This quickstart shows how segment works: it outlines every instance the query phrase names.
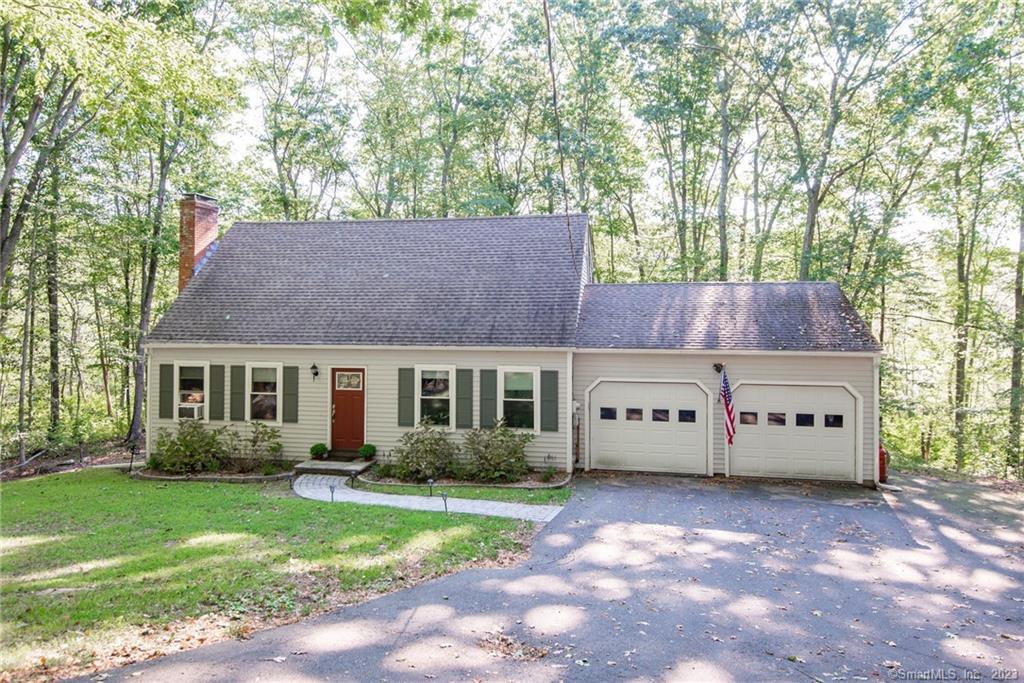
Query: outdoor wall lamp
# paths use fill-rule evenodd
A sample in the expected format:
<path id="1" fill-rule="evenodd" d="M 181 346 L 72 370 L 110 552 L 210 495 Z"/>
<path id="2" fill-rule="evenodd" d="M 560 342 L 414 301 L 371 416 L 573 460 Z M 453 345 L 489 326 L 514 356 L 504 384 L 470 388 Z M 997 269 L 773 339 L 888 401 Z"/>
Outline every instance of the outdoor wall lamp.
<path id="1" fill-rule="evenodd" d="M 724 364 L 720 363 L 714 363 L 712 368 L 716 371 L 714 372 L 721 374 L 722 371 L 724 367 Z"/>
<path id="2" fill-rule="evenodd" d="M 319 375 L 319 370 L 318 366 L 314 363 L 310 368 L 310 371 L 313 378 L 314 382 Z"/>

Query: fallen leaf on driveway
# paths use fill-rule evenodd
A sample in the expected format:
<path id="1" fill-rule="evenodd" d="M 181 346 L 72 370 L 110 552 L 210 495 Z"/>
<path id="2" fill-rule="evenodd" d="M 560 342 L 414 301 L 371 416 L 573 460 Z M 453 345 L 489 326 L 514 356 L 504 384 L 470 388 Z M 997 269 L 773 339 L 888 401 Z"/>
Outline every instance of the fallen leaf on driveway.
<path id="1" fill-rule="evenodd" d="M 901 663 L 899 661 L 891 660 L 886 660 L 882 662 L 882 667 L 890 669 L 895 669 L 901 667 Z"/>

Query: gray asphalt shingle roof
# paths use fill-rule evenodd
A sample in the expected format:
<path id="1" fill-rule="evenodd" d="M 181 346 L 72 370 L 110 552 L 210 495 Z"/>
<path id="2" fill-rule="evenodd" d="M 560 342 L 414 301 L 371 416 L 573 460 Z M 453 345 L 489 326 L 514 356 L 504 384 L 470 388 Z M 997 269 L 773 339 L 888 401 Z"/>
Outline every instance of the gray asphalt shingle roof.
<path id="1" fill-rule="evenodd" d="M 220 239 L 219 247 L 160 320 L 148 338 L 157 342 L 266 344 L 355 344 L 376 345 L 569 347 L 573 345 L 580 295 L 580 277 L 573 266 L 565 215 L 444 219 L 285 223 L 237 223 Z M 576 267 L 581 269 L 587 217 L 575 214 L 570 220 Z"/>
<path id="2" fill-rule="evenodd" d="M 760 350 L 769 351 L 879 351 L 880 347 L 868 328 L 835 282 L 786 282 L 782 283 L 723 283 L 589 284 L 585 287 L 576 339 L 578 348 L 594 348 Z"/>

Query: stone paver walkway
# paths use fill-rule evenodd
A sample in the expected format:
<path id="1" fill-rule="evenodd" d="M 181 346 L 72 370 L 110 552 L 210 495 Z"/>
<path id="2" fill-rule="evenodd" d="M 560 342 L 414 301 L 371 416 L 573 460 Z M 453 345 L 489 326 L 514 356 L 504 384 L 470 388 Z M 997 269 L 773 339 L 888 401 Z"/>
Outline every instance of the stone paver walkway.
<path id="1" fill-rule="evenodd" d="M 424 496 L 376 493 L 354 490 L 349 487 L 347 478 L 331 475 L 318 475 L 306 474 L 295 479 L 293 489 L 298 496 L 313 500 L 356 503 L 428 511 L 445 511 L 444 502 L 439 494 L 432 497 Z M 449 496 L 447 502 L 448 513 L 464 513 L 520 519 L 542 523 L 551 522 L 563 508 L 556 505 L 537 505 L 496 501 L 455 498 Z M 331 485 L 334 489 L 332 496 Z"/>

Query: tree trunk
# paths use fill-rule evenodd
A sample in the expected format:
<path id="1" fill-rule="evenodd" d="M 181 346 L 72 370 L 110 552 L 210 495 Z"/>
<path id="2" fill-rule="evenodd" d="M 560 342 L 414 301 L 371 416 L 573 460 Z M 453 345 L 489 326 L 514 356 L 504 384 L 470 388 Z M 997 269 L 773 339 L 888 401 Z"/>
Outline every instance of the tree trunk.
<path id="1" fill-rule="evenodd" d="M 719 260 L 718 279 L 723 282 L 728 280 L 727 200 L 730 171 L 730 151 L 729 147 L 730 127 L 728 106 L 729 100 L 729 87 L 728 74 L 724 71 L 719 80 L 720 104 L 719 110 L 720 124 L 720 166 L 719 193 L 717 205 L 719 242 Z"/>
<path id="2" fill-rule="evenodd" d="M 177 154 L 178 140 L 170 144 L 165 137 L 161 140 L 159 154 L 159 175 L 155 205 L 151 219 L 151 247 L 148 251 L 148 258 L 143 261 L 144 271 L 134 361 L 134 390 L 131 421 L 126 439 L 127 444 L 135 446 L 140 444 L 143 433 L 143 410 L 145 391 L 145 338 L 149 330 L 153 298 L 159 263 L 159 254 L 155 246 L 159 243 L 162 227 L 170 168 Z"/>
<path id="3" fill-rule="evenodd" d="M 48 309 L 49 343 L 49 432 L 51 436 L 55 434 L 59 426 L 60 418 L 61 389 L 60 378 L 60 338 L 58 296 L 59 284 L 58 261 L 58 229 L 57 210 L 59 199 L 59 175 L 54 166 L 51 177 L 49 216 L 49 233 L 46 245 L 46 284 Z"/>
<path id="4" fill-rule="evenodd" d="M 807 190 L 807 207 L 805 220 L 798 279 L 804 281 L 809 279 L 809 271 L 812 253 L 813 237 L 817 224 L 817 218 L 820 205 L 819 186 L 813 186 Z"/>
<path id="5" fill-rule="evenodd" d="M 971 122 L 971 115 L 969 110 L 964 118 L 958 159 L 953 173 L 956 232 L 956 275 L 957 291 L 954 330 L 954 383 L 953 392 L 955 465 L 958 472 L 963 469 L 966 456 L 966 447 L 964 430 L 967 393 L 967 353 L 969 341 L 970 263 L 968 256 L 969 237 L 965 232 L 971 228 L 963 210 L 963 164 L 966 159 Z"/>
<path id="6" fill-rule="evenodd" d="M 93 282 L 92 289 L 98 351 L 107 418 L 113 416 L 109 377 L 109 369 L 106 352 L 106 341 L 104 337 L 98 294 L 96 285 Z"/>
<path id="7" fill-rule="evenodd" d="M 30 366 L 30 355 L 29 351 L 33 329 L 31 322 L 34 300 L 36 250 L 36 239 L 37 227 L 34 221 L 32 230 L 25 312 L 23 322 L 23 330 L 19 387 L 18 416 L 18 433 L 19 463 L 24 464 L 26 457 L 25 439 L 26 431 L 26 397 L 31 404 L 31 394 L 26 395 L 26 385 L 28 370 Z"/>
<path id="8" fill-rule="evenodd" d="M 1011 353 L 1011 380 L 1010 403 L 1009 446 L 1007 453 L 1008 468 L 1015 469 L 1018 478 L 1024 478 L 1024 463 L 1022 459 L 1021 428 L 1022 406 L 1022 358 L 1024 354 L 1024 199 L 1022 199 L 1019 218 L 1019 242 L 1016 268 L 1015 289 L 1015 313 Z"/>
<path id="9" fill-rule="evenodd" d="M 920 433 L 920 453 L 922 461 L 926 463 L 928 462 L 930 458 L 934 424 L 932 419 L 930 417 L 926 423 L 926 428 Z"/>
<path id="10" fill-rule="evenodd" d="M 685 220 L 682 215 L 679 199 L 677 192 L 677 186 L 674 169 L 674 157 L 669 139 L 666 132 L 661 145 L 662 153 L 666 163 L 668 189 L 672 203 L 674 224 L 679 253 L 681 280 L 686 280 L 687 272 L 687 242 Z"/>
<path id="11" fill-rule="evenodd" d="M 626 209 L 631 223 L 633 238 L 639 277 L 641 282 L 646 281 L 646 276 L 645 267 L 643 262 L 642 243 L 634 204 L 633 193 L 633 188 L 628 188 Z"/>

